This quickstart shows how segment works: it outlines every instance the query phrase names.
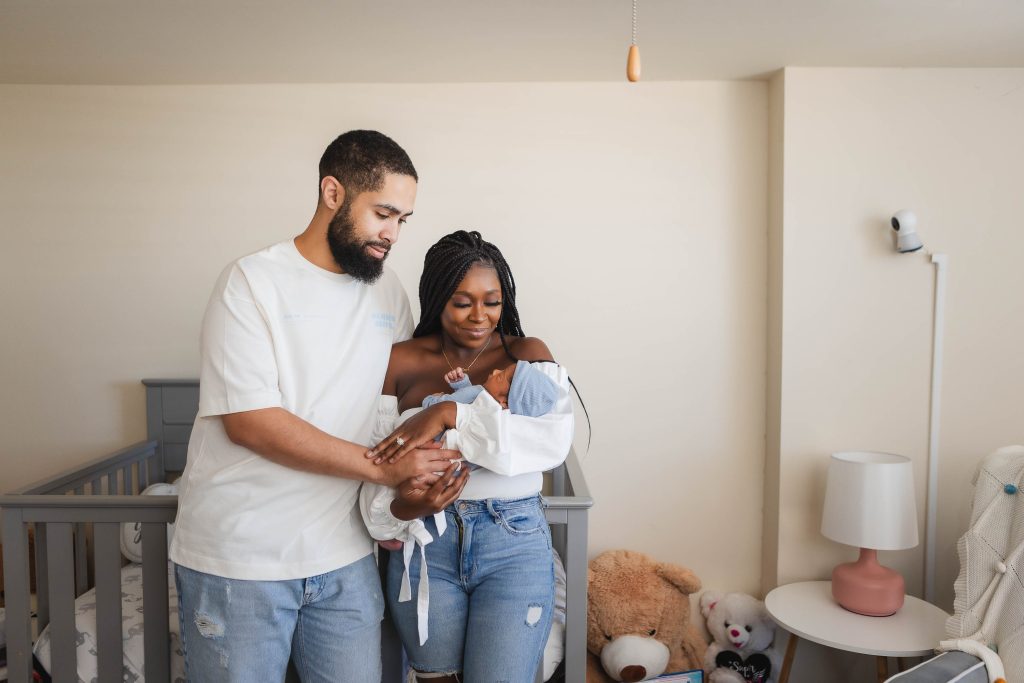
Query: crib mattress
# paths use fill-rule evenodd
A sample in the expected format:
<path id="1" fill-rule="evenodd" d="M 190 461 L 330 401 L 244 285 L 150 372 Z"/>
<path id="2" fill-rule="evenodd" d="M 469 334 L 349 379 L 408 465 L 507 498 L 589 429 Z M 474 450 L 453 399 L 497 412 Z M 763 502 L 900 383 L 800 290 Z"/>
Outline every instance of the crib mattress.
<path id="1" fill-rule="evenodd" d="M 143 597 L 142 568 L 141 564 L 129 564 L 121 569 L 123 655 L 123 682 L 135 683 L 144 681 Z M 96 601 L 95 588 L 77 598 L 75 602 L 76 649 L 78 680 L 83 681 L 97 681 L 97 654 Z M 176 683 L 185 683 L 183 654 L 180 639 L 178 599 L 173 573 L 173 564 L 168 563 L 170 656 L 171 660 L 171 682 Z M 40 663 L 49 671 L 51 659 L 49 626 L 42 631 L 32 649 Z"/>

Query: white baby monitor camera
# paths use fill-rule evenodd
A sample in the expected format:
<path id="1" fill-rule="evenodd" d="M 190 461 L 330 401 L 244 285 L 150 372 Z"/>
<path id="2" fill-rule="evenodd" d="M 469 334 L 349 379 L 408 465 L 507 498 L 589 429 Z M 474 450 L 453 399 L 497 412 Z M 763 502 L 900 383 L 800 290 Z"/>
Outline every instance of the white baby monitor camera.
<path id="1" fill-rule="evenodd" d="M 909 210 L 900 210 L 893 215 L 891 219 L 891 225 L 896 234 L 896 249 L 901 253 L 913 252 L 922 248 L 923 244 L 916 232 L 917 218 L 915 214 Z"/>

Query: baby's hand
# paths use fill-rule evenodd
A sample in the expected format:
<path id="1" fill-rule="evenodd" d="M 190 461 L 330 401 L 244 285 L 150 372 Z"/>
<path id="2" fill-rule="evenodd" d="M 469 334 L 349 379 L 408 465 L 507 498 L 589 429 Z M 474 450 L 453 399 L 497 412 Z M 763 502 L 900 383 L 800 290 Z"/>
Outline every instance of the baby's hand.
<path id="1" fill-rule="evenodd" d="M 453 369 L 446 373 L 444 377 L 445 381 L 451 384 L 460 381 L 464 378 L 464 372 L 461 366 Z"/>

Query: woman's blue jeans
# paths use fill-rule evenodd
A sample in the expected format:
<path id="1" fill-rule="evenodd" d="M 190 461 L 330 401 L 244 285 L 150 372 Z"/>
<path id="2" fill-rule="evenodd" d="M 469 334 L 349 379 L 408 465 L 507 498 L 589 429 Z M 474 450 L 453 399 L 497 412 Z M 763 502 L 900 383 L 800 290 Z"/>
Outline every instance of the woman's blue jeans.
<path id="1" fill-rule="evenodd" d="M 410 566 L 413 600 L 397 602 L 404 565 L 401 551 L 392 551 L 388 566 L 387 595 L 389 608 L 412 668 L 421 673 L 462 673 L 462 679 L 470 683 L 533 683 L 551 626 L 554 595 L 554 570 L 550 534 L 539 495 L 515 500 L 460 500 L 445 509 L 449 529 L 438 539 L 432 517 L 425 522 L 435 540 L 426 546 L 429 586 L 429 636 L 424 646 L 419 646 L 415 597 L 419 580 L 419 562 L 414 560 Z"/>
<path id="2" fill-rule="evenodd" d="M 175 572 L 179 594 L 181 629 L 187 680 L 191 683 L 246 683 L 283 681 L 291 657 L 303 683 L 364 683 L 381 681 L 381 627 L 383 599 L 377 566 L 372 554 L 330 573 L 304 579 L 273 581 L 237 580 L 214 576 L 176 565 Z"/>

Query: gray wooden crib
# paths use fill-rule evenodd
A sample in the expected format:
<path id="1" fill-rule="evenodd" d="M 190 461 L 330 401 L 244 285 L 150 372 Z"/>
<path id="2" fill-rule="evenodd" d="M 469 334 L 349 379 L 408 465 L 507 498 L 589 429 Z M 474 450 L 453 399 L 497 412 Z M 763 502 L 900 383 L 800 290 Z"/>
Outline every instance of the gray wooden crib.
<path id="1" fill-rule="evenodd" d="M 150 683 L 168 683 L 171 671 L 168 622 L 167 523 L 174 521 L 177 505 L 176 496 L 139 496 L 143 489 L 184 469 L 187 445 L 198 404 L 197 380 L 142 380 L 146 388 L 148 440 L 0 497 L 3 514 L 3 559 L 8 669 L 8 681 L 19 683 L 32 681 L 32 641 L 49 624 L 50 672 L 54 683 L 72 683 L 78 680 L 75 616 L 75 598 L 95 588 L 97 679 L 102 683 L 123 680 L 121 523 L 141 523 L 144 677 Z M 554 545 L 563 558 L 567 579 L 564 679 L 570 683 L 585 682 L 588 512 L 592 502 L 576 456 L 572 451 L 564 464 L 550 474 L 551 495 L 545 496 Z M 400 656 L 391 628 L 384 627 L 385 682 L 400 682 Z M 30 564 L 30 535 L 35 544 Z"/>

